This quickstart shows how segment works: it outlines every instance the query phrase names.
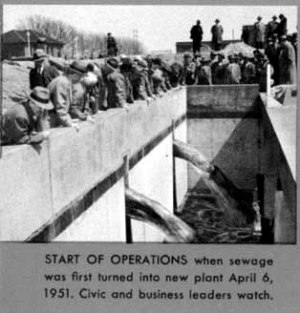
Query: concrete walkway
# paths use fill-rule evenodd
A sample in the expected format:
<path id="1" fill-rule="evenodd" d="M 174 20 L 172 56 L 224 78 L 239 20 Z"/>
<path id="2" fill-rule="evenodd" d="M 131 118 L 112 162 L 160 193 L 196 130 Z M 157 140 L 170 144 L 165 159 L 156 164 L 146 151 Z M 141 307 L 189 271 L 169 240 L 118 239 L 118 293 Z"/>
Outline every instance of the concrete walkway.
<path id="1" fill-rule="evenodd" d="M 297 104 L 297 99 L 298 98 L 294 97 L 289 99 L 288 103 L 281 105 L 274 99 L 268 99 L 268 105 L 266 108 L 271 122 L 281 146 L 290 168 L 292 174 L 294 179 L 296 180 L 296 124 L 297 110 L 296 112 Z M 267 99 L 265 94 L 262 98 L 265 104 Z"/>

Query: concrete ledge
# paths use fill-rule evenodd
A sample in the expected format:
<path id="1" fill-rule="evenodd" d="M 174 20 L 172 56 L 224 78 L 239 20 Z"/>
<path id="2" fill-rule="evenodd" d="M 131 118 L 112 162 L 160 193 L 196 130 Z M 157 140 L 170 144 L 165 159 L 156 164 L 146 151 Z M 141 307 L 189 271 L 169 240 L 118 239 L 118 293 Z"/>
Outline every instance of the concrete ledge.
<path id="1" fill-rule="evenodd" d="M 44 225 L 51 225 L 52 239 L 65 227 L 61 227 L 62 223 L 51 222 L 55 216 L 64 216 L 65 208 L 71 203 L 80 199 L 85 199 L 84 195 L 115 171 L 122 166 L 125 154 L 131 157 L 149 144 L 153 138 L 159 137 L 163 131 L 171 132 L 172 121 L 185 116 L 186 110 L 186 93 L 185 88 L 169 91 L 163 97 L 149 103 L 143 102 L 138 102 L 126 109 L 112 109 L 105 112 L 99 112 L 95 117 L 95 123 L 85 122 L 80 123 L 80 129 L 77 133 L 73 128 L 52 129 L 49 140 L 41 144 L 38 150 L 29 145 L 3 147 L 3 156 L 0 160 L 0 195 L 2 200 L 0 204 L 0 240 L 16 240 L 23 241 Z M 88 196 L 82 203 L 89 203 Z M 79 211 L 84 211 L 79 204 Z M 79 215 L 73 213 L 72 217 Z M 103 229 L 104 233 L 110 231 Z M 107 221 L 107 225 L 112 224 Z"/>
<path id="2" fill-rule="evenodd" d="M 216 113 L 221 112 L 248 112 L 255 102 L 253 100 L 259 96 L 259 85 L 216 85 L 206 86 L 191 86 L 187 87 L 187 96 L 188 112 L 212 112 Z"/>

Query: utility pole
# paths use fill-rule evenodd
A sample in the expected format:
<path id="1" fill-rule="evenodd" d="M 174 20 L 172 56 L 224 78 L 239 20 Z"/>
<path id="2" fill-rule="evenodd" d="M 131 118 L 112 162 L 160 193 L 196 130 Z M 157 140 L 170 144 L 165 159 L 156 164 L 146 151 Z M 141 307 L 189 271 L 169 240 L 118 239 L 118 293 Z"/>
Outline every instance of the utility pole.
<path id="1" fill-rule="evenodd" d="M 30 43 L 30 32 L 31 31 L 27 30 L 26 35 L 27 35 L 28 49 L 28 56 L 31 57 L 31 53 L 30 48 L 31 50 Z"/>
<path id="2" fill-rule="evenodd" d="M 134 43 L 133 43 L 134 45 L 133 54 L 137 54 L 138 42 L 138 31 L 137 29 L 133 29 L 133 37 Z"/>

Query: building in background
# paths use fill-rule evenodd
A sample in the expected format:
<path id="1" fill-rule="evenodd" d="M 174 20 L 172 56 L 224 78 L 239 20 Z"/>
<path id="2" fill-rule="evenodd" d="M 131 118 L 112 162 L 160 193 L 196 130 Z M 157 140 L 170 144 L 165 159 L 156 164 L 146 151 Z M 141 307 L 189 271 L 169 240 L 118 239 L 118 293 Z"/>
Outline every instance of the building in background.
<path id="1" fill-rule="evenodd" d="M 62 53 L 62 49 L 64 45 L 64 43 L 50 37 L 37 32 L 33 30 L 11 30 L 1 35 L 2 48 L 1 51 L 1 58 L 3 59 L 20 58 L 24 57 L 25 58 L 32 57 L 35 50 L 40 48 L 45 50 L 44 51 L 48 54 L 55 57 L 61 57 Z"/>

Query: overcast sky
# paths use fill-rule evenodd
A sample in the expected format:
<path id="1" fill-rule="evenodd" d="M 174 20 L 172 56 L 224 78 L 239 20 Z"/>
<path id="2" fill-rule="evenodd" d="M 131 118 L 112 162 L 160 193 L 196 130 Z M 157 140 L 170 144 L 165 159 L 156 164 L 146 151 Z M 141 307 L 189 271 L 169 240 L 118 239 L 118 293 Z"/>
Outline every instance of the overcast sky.
<path id="1" fill-rule="evenodd" d="M 133 29 L 138 30 L 138 39 L 142 42 L 149 51 L 158 50 L 170 50 L 175 51 L 175 45 L 176 41 L 189 41 L 189 35 L 190 29 L 197 19 L 200 19 L 204 32 L 204 40 L 211 40 L 210 28 L 214 23 L 215 18 L 219 18 L 224 28 L 224 39 L 240 39 L 241 33 L 242 25 L 250 25 L 254 23 L 258 15 L 263 16 L 263 22 L 267 23 L 273 15 L 278 15 L 282 12 L 288 19 L 288 28 L 289 32 L 295 32 L 297 23 L 297 6 L 198 6 L 184 5 L 180 6 L 166 5 L 122 5 L 8 5 L 4 5 L 3 16 L 3 31 L 5 32 L 15 28 L 19 21 L 28 16 L 37 14 L 61 20 L 76 27 L 77 29 L 95 33 L 99 32 L 103 33 L 112 32 L 113 36 L 122 36 L 133 37 Z"/>

